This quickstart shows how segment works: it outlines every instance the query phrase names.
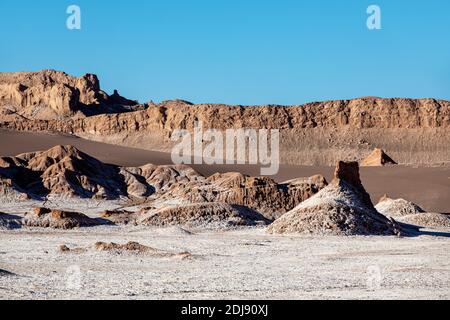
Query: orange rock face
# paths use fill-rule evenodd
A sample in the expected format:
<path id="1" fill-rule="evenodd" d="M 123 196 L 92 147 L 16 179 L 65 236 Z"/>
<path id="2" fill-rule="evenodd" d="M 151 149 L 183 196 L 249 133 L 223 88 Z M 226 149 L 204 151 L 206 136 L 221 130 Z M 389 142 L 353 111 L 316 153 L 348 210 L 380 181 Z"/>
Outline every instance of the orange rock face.
<path id="1" fill-rule="evenodd" d="M 122 98 L 117 92 L 110 96 L 100 90 L 97 77 L 93 75 L 75 78 L 53 70 L 34 73 L 0 73 L 0 128 L 39 132 L 55 132 L 73 134 L 83 138 L 109 143 L 167 152 L 173 145 L 169 138 L 175 129 L 193 129 L 195 122 L 202 122 L 204 129 L 257 128 L 280 129 L 281 137 L 280 150 L 282 163 L 302 165 L 333 165 L 339 160 L 355 161 L 364 158 L 370 150 L 379 147 L 389 150 L 391 156 L 399 163 L 437 165 L 447 162 L 450 157 L 450 136 L 448 132 L 450 125 L 450 102 L 446 100 L 366 97 L 355 99 L 308 103 L 303 105 L 285 106 L 275 105 L 249 106 L 213 104 L 194 104 L 180 100 L 165 101 L 157 104 L 152 102 L 139 105 L 135 102 Z"/>
<path id="2" fill-rule="evenodd" d="M 125 106 L 136 105 L 136 102 L 120 97 L 117 92 L 110 97 L 104 92 L 100 90 L 100 85 L 97 76 L 92 74 L 87 74 L 78 78 L 70 76 L 62 72 L 50 70 L 45 70 L 38 72 L 4 73 L 0 73 L 0 115 L 6 118 L 15 119 L 58 119 L 70 117 L 84 117 L 82 116 L 103 113 L 107 113 L 112 108 L 114 104 L 121 104 Z"/>
<path id="3" fill-rule="evenodd" d="M 379 166 L 392 165 L 396 165 L 397 163 L 390 157 L 386 154 L 384 150 L 377 148 L 372 152 L 372 153 L 361 161 L 360 165 L 363 167 Z"/>

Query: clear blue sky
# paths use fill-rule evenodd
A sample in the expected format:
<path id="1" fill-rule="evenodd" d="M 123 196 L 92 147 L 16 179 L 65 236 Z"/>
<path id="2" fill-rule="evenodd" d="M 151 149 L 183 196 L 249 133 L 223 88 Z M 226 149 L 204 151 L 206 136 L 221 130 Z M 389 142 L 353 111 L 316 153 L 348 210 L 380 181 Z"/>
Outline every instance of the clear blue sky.
<path id="1" fill-rule="evenodd" d="M 142 101 L 179 98 L 198 103 L 205 102 L 240 104 L 299 104 L 304 102 L 365 96 L 400 97 L 432 97 L 450 100 L 450 1 L 446 0 L 327 0 L 271 0 L 115 0 L 111 1 L 91 0 L 48 0 L 34 1 L 0 0 L 0 71 L 33 71 L 43 69 L 58 69 L 77 76 L 87 73 L 97 73 L 104 89 L 109 93 L 117 87 L 122 95 Z M 80 5 L 82 13 L 82 28 L 79 32 L 66 29 L 66 7 L 72 4 Z M 366 9 L 371 4 L 380 5 L 382 12 L 382 31 L 369 31 L 366 26 Z"/>

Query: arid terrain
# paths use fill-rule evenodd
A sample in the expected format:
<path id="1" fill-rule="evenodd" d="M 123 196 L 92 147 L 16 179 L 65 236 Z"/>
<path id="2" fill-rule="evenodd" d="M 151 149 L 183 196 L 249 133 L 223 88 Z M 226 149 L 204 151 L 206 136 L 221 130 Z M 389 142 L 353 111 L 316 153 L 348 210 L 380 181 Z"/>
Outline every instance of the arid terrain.
<path id="1" fill-rule="evenodd" d="M 436 99 L 385 99 L 372 97 L 289 106 L 233 106 L 206 104 L 195 105 L 183 100 L 142 103 L 122 97 L 116 90 L 111 96 L 101 90 L 98 78 L 91 74 L 78 78 L 56 71 L 47 70 L 34 73 L 0 73 L 0 299 L 95 299 L 99 298 L 156 299 L 223 298 L 332 299 L 450 299 L 450 165 L 450 102 Z M 170 155 L 172 132 L 177 129 L 191 130 L 198 120 L 206 127 L 222 131 L 231 128 L 280 129 L 280 170 L 275 176 L 260 176 L 259 165 L 173 165 Z"/>
<path id="2" fill-rule="evenodd" d="M 221 232 L 203 232 L 190 234 L 178 229 L 118 228 L 93 227 L 70 231 L 35 230 L 2 232 L 0 244 L 1 268 L 12 272 L 16 275 L 0 275 L 0 298 L 6 299 L 226 299 L 450 299 L 450 259 L 448 238 L 428 235 L 412 238 L 382 237 L 294 236 L 280 236 L 268 235 L 261 229 Z M 160 257 L 144 254 L 99 252 L 93 249 L 80 253 L 61 253 L 58 248 L 63 244 L 73 248 L 86 248 L 94 245 L 98 240 L 123 244 L 132 241 L 170 252 L 190 252 L 192 256 L 184 259 L 177 257 Z M 73 275 L 78 269 L 80 273 L 79 283 Z"/>

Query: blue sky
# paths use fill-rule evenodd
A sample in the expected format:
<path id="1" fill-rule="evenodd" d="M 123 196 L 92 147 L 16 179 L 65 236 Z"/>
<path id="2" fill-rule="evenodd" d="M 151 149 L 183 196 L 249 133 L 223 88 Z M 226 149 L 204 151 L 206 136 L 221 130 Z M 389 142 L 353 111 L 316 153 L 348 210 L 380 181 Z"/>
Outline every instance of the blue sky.
<path id="1" fill-rule="evenodd" d="M 253 0 L 138 0 L 116 1 L 88 0 L 57 1 L 51 0 L 32 1 L 0 0 L 0 71 L 32 71 L 52 68 L 78 76 L 87 73 L 98 74 L 103 89 L 109 92 L 116 88 L 125 96 L 144 102 L 179 98 L 198 103 L 263 104 L 300 104 L 305 102 L 366 96 L 399 97 L 432 97 L 450 100 L 450 1 L 446 0 L 347 0 L 343 1 L 329 0 L 279 0 L 275 1 Z M 382 11 L 382 30 L 371 31 L 366 28 L 366 8 L 373 3 L 379 5 Z M 68 30 L 66 26 L 66 8 L 73 3 L 80 6 L 82 14 L 82 30 Z"/>

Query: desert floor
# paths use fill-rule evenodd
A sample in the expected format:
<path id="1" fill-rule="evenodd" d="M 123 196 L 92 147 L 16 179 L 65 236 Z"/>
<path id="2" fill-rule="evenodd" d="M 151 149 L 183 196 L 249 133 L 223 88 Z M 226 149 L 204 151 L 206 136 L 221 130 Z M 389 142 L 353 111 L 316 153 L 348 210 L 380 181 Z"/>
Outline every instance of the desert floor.
<path id="1" fill-rule="evenodd" d="M 0 272 L 0 299 L 213 299 L 323 299 L 327 298 L 340 299 L 450 299 L 450 237 L 449 230 L 434 231 L 415 238 L 377 237 L 337 237 L 281 236 L 267 235 L 263 229 L 251 229 L 222 232 L 210 232 L 188 233 L 179 228 L 153 229 L 134 227 L 103 227 L 58 231 L 47 229 L 26 229 L 0 232 L 0 268 L 11 273 Z M 156 257 L 144 254 L 101 252 L 90 249 L 98 241 L 124 243 L 132 241 L 174 253 L 188 251 L 193 255 L 188 259 Z M 89 248 L 85 253 L 62 253 L 58 249 L 63 244 L 73 248 Z"/>
<path id="2" fill-rule="evenodd" d="M 360 171 L 363 184 L 375 203 L 386 193 L 392 198 L 403 198 L 418 204 L 427 211 L 431 212 L 450 213 L 450 166 L 436 167 L 421 167 L 393 166 L 395 167 L 361 168 Z M 70 144 L 104 162 L 124 166 L 140 166 L 148 163 L 159 164 L 172 164 L 170 154 L 159 152 L 110 145 L 86 140 L 71 136 L 54 135 L 18 132 L 12 132 L 0 130 L 0 156 L 12 156 L 26 152 L 46 150 L 57 145 L 65 145 Z M 281 165 L 279 173 L 272 177 L 279 182 L 301 177 L 305 177 L 317 174 L 323 174 L 330 182 L 335 167 L 305 166 Z M 238 171 L 249 175 L 258 176 L 260 171 L 260 166 L 242 165 L 216 165 L 210 166 L 204 165 L 200 166 L 192 165 L 196 170 L 205 175 L 209 175 L 218 172 Z"/>
<path id="3" fill-rule="evenodd" d="M 344 299 L 450 299 L 450 229 L 423 229 L 421 236 L 404 238 L 380 236 L 361 237 L 277 236 L 267 234 L 263 228 L 249 228 L 231 231 L 186 230 L 174 227 L 164 229 L 130 226 L 101 226 L 64 231 L 24 227 L 18 230 L 0 231 L 0 299 L 121 299 L 266 299 Z M 375 202 L 386 192 L 392 197 L 402 197 L 417 203 L 429 211 L 450 212 L 450 167 L 416 168 L 399 166 L 387 168 L 362 168 L 361 172 L 363 183 Z M 58 144 L 71 144 L 103 161 L 115 164 L 133 166 L 149 163 L 161 164 L 170 163 L 168 154 L 108 145 L 66 136 L 0 132 L 0 155 L 14 155 L 24 152 L 43 150 Z M 127 252 L 100 252 L 92 247 L 99 241 L 123 244 L 131 241 L 172 253 L 190 252 L 191 256 L 185 259 Z M 322 173 L 330 180 L 334 168 L 322 167 L 283 166 L 275 179 L 279 181 Z M 196 167 L 204 174 L 234 170 L 256 175 L 259 169 L 251 166 L 219 167 Z M 30 208 L 29 202 L 10 204 L 0 202 L 0 211 L 16 214 L 21 214 Z M 94 216 L 104 209 L 87 202 L 65 203 L 68 208 L 74 206 L 84 213 Z M 62 245 L 83 250 L 65 253 L 58 249 Z"/>

